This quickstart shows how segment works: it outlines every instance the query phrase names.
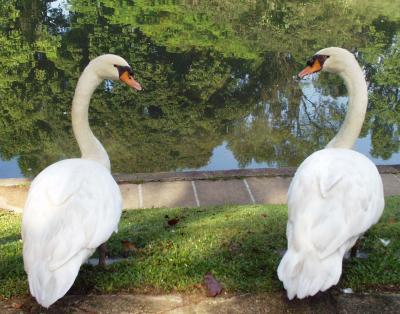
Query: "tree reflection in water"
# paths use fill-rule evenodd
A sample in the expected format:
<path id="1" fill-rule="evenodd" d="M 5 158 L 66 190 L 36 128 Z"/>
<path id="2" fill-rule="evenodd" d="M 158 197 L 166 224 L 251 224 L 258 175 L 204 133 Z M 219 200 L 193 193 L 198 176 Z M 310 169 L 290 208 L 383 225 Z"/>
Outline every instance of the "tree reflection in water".
<path id="1" fill-rule="evenodd" d="M 297 81 L 294 77 L 308 57 L 318 49 L 327 46 L 341 46 L 353 50 L 366 71 L 370 90 L 369 109 L 361 136 L 371 135 L 371 156 L 388 159 L 399 150 L 400 94 L 400 17 L 393 1 L 228 1 L 121 1 L 93 0 L 60 2 L 68 8 L 61 9 L 55 1 L 1 1 L 0 20 L 0 159 L 7 160 L 19 156 L 19 165 L 25 176 L 34 175 L 49 164 L 57 160 L 78 155 L 78 148 L 72 136 L 69 113 L 72 96 L 79 73 L 91 58 L 106 52 L 120 54 L 130 61 L 145 91 L 137 94 L 107 82 L 92 98 L 90 118 L 94 131 L 109 152 L 114 172 L 150 172 L 202 167 L 209 162 L 214 148 L 223 143 L 230 149 L 241 167 L 246 167 L 253 161 L 273 166 L 296 166 L 313 151 L 323 147 L 336 132 L 344 116 L 347 100 L 344 85 L 337 77 L 325 75 L 316 81 Z"/>

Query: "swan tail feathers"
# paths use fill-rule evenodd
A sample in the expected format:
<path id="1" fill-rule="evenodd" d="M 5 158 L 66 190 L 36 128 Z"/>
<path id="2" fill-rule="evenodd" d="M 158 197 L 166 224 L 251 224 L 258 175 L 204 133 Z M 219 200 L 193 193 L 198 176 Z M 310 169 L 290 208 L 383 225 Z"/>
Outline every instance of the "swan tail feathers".
<path id="1" fill-rule="evenodd" d="M 320 259 L 317 254 L 310 252 L 296 252 L 295 250 L 289 249 L 285 254 L 278 268 L 278 277 L 283 283 L 284 287 L 287 291 L 287 297 L 291 300 L 295 297 L 302 299 L 309 296 L 313 296 L 320 291 L 324 291 L 332 286 L 337 284 L 340 278 L 342 270 L 342 259 L 339 253 L 336 252 L 326 258 Z"/>
<path id="2" fill-rule="evenodd" d="M 28 279 L 31 295 L 34 296 L 39 304 L 46 308 L 50 307 L 55 302 L 66 294 L 73 284 L 78 274 L 81 265 L 93 252 L 93 250 L 83 250 L 76 255 L 63 265 L 53 271 L 47 263 L 43 263 L 43 261 L 39 261 L 30 267 L 28 274 Z"/>

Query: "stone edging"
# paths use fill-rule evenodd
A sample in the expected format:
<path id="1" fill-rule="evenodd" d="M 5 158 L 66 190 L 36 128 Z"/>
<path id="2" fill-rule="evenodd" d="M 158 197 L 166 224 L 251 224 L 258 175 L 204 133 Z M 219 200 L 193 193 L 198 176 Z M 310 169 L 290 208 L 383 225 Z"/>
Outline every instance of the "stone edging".
<path id="1" fill-rule="evenodd" d="M 0 186 L 5 186 L 3 187 L 11 186 L 28 185 L 29 185 L 32 180 L 33 179 L 27 178 L 8 178 L 6 179 L 0 179 Z"/>
<path id="2" fill-rule="evenodd" d="M 218 180 L 239 179 L 249 177 L 275 177 L 279 176 L 286 177 L 292 177 L 294 174 L 297 168 L 293 167 L 287 167 L 283 168 L 277 168 L 241 169 L 214 171 L 198 171 L 176 172 L 164 172 L 148 173 L 126 174 L 114 174 L 114 177 L 118 183 L 137 183 L 154 182 L 177 181 L 211 180 Z"/>
<path id="3" fill-rule="evenodd" d="M 175 172 L 135 173 L 137 174 L 114 174 L 114 178 L 119 184 L 130 183 L 160 182 L 171 181 L 182 181 L 205 180 L 218 180 L 239 179 L 249 177 L 292 177 L 297 169 L 296 167 L 283 167 L 281 168 L 269 168 L 247 169 L 226 170 L 218 171 L 197 171 Z M 30 183 L 32 179 L 26 178 L 12 178 L 8 179 L 0 179 L 0 186 L 7 186 L 26 185 Z M 400 173 L 400 165 L 382 165 L 377 166 L 379 173 L 384 174 L 391 173 L 395 174 Z"/>
<path id="4" fill-rule="evenodd" d="M 178 172 L 164 172 L 148 173 L 126 174 L 113 174 L 116 181 L 121 184 L 126 183 L 164 182 L 167 181 L 183 181 L 206 180 L 217 180 L 240 179 L 250 177 L 292 177 L 298 168 L 295 167 L 284 167 L 280 168 L 268 168 L 246 169 L 225 170 L 219 171 L 200 171 Z M 386 174 L 391 173 L 395 174 L 400 173 L 400 165 L 381 165 L 377 167 L 380 174 Z"/>

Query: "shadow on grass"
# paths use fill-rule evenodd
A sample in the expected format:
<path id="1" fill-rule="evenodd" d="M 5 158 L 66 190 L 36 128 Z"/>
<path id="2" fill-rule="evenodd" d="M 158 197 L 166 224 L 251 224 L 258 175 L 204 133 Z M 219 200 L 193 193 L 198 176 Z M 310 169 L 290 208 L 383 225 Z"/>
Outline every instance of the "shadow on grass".
<path id="1" fill-rule="evenodd" d="M 21 238 L 20 234 L 16 233 L 14 233 L 9 235 L 0 237 L 0 245 L 5 245 L 12 242 L 20 240 Z"/>
<path id="2" fill-rule="evenodd" d="M 255 205 L 257 206 L 219 206 L 211 208 L 189 209 L 151 209 L 140 211 L 124 212 L 119 233 L 111 238 L 109 242 L 111 256 L 122 256 L 121 240 L 128 239 L 138 247 L 139 251 L 123 262 L 110 266 L 108 271 L 94 276 L 92 267 L 84 266 L 76 282 L 76 288 L 89 285 L 101 292 L 113 292 L 121 290 L 156 293 L 177 291 L 182 292 L 191 292 L 202 283 L 204 274 L 210 270 L 228 291 L 271 291 L 279 286 L 275 273 L 280 257 L 279 253 L 285 248 L 286 207 L 273 205 L 269 206 Z M 168 226 L 168 219 L 180 219 L 175 226 Z"/>
<path id="3" fill-rule="evenodd" d="M 275 243 L 280 243 L 280 248 L 284 248 L 284 229 L 285 219 L 279 216 L 287 211 L 281 206 L 219 206 L 212 208 L 152 209 L 124 212 L 121 220 L 119 233 L 112 236 L 109 242 L 110 256 L 123 256 L 123 251 L 121 241 L 126 239 L 134 243 L 139 250 L 124 261 L 110 266 L 106 271 L 89 265 L 83 265 L 77 279 L 68 294 L 87 294 L 93 292 L 137 291 L 143 293 L 158 293 L 176 291 L 193 291 L 203 280 L 204 274 L 210 271 L 223 283 L 227 290 L 250 291 L 254 281 L 264 291 L 270 290 L 270 280 L 266 278 L 275 276 L 275 267 L 279 259 Z M 11 242 L 2 246 L 8 252 L 0 267 L 1 281 L 1 295 L 7 297 L 29 293 L 21 255 L 22 247 L 18 233 L 4 236 Z M 174 218 L 180 219 L 176 226 L 169 226 L 167 221 Z"/>
<path id="4" fill-rule="evenodd" d="M 204 274 L 211 271 L 228 292 L 269 292 L 283 289 L 276 275 L 276 270 L 286 245 L 285 230 L 287 215 L 285 206 L 267 205 L 219 206 L 210 208 L 190 209 L 150 209 L 143 211 L 125 212 L 119 234 L 113 236 L 110 242 L 112 255 L 121 255 L 120 240 L 127 239 L 134 243 L 141 250 L 125 261 L 110 267 L 110 273 L 102 273 L 94 278 L 90 270 L 88 273 L 96 290 L 102 292 L 133 291 L 141 293 L 190 292 L 197 289 L 202 282 Z M 388 198 L 385 213 L 379 224 L 372 228 L 361 241 L 361 249 L 370 253 L 368 259 L 350 259 L 344 266 L 344 275 L 338 287 L 352 287 L 355 291 L 378 285 L 390 287 L 400 282 L 400 224 L 400 219 L 388 223 L 390 217 L 399 215 L 399 198 Z M 386 248 L 380 243 L 379 237 L 392 238 L 392 244 Z M 167 220 L 175 217 L 180 220 L 174 227 L 167 227 Z M 87 277 L 84 270 L 77 282 L 84 282 Z"/>
<path id="5" fill-rule="evenodd" d="M 22 253 L 22 245 L 20 231 L 21 215 L 6 211 L 0 210 L 0 297 L 9 297 L 20 294 L 25 294 L 27 290 L 26 276 L 23 268 Z"/>
<path id="6" fill-rule="evenodd" d="M 106 271 L 89 265 L 83 265 L 74 285 L 68 294 L 77 294 L 123 292 L 147 293 L 192 292 L 197 291 L 205 273 L 211 271 L 227 292 L 245 292 L 258 293 L 282 290 L 281 283 L 277 280 L 276 269 L 281 258 L 280 253 L 286 247 L 285 230 L 287 211 L 286 206 L 268 205 L 235 205 L 207 208 L 151 209 L 123 212 L 119 233 L 113 235 L 109 242 L 110 256 L 122 256 L 123 252 L 121 240 L 130 240 L 139 250 L 120 263 L 110 265 Z M 370 252 L 369 258 L 365 260 L 351 259 L 344 267 L 344 275 L 339 286 L 360 289 L 373 285 L 389 286 L 399 282 L 400 260 L 400 198 L 389 198 L 382 221 L 370 231 L 361 242 L 364 250 Z M 28 293 L 26 279 L 22 266 L 21 247 L 16 241 L 14 248 L 8 246 L 8 255 L 0 266 L 2 296 L 22 295 Z M 384 247 L 379 241 L 380 236 L 392 239 L 391 245 Z M 172 227 L 167 224 L 169 219 L 178 219 L 178 223 Z M 5 295 L 4 284 L 9 285 L 9 294 Z M 12 234 L 3 236 L 12 238 Z"/>

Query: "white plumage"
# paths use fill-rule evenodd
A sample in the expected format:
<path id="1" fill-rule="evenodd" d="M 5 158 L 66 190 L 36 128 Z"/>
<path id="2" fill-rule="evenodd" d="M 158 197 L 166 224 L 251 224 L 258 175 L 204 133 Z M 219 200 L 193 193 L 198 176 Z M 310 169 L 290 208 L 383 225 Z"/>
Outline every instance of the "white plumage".
<path id="1" fill-rule="evenodd" d="M 290 299 L 296 296 L 300 298 L 315 295 L 319 290 L 323 291 L 338 283 L 342 270 L 342 260 L 344 255 L 355 243 L 358 237 L 367 231 L 369 227 L 377 222 L 382 213 L 384 207 L 383 188 L 381 179 L 375 165 L 365 156 L 352 150 L 335 148 L 330 148 L 314 152 L 303 162 L 297 171 L 288 191 L 289 218 L 287 228 L 288 250 L 281 262 L 278 269 L 278 275 L 284 286 Z"/>
<path id="2" fill-rule="evenodd" d="M 336 48 L 326 48 L 317 53 L 315 60 L 322 60 L 319 68 L 309 62 L 309 67 L 300 73 L 306 75 L 322 69 L 340 74 L 344 79 L 350 94 L 348 114 L 337 136 L 328 144 L 328 148 L 313 153 L 298 168 L 289 188 L 288 195 L 289 218 L 287 225 L 288 249 L 278 267 L 278 276 L 285 288 L 289 299 L 296 297 L 301 298 L 314 295 L 319 291 L 324 291 L 338 283 L 342 272 L 342 262 L 344 255 L 355 243 L 358 238 L 380 219 L 384 206 L 383 184 L 376 167 L 367 157 L 350 149 L 353 145 L 359 134 L 364 118 L 367 102 L 367 88 L 360 68 L 354 57 L 344 49 Z M 320 58 L 321 55 L 329 58 Z"/>
<path id="3" fill-rule="evenodd" d="M 63 160 L 51 165 L 42 171 L 32 182 L 23 214 L 22 231 L 24 267 L 28 275 L 30 292 L 42 306 L 48 307 L 64 295 L 73 284 L 81 266 L 94 252 L 96 248 L 106 242 L 113 232 L 117 231 L 122 208 L 122 197 L 118 186 L 110 172 L 110 162 L 106 151 L 90 130 L 88 119 L 88 107 L 92 93 L 103 79 L 121 80 L 133 88 L 140 90 L 140 85 L 132 78 L 132 71 L 125 60 L 115 55 L 103 55 L 92 60 L 82 73 L 76 88 L 72 108 L 72 120 L 73 130 L 82 154 L 81 158 Z M 105 263 L 103 255 L 99 262 Z"/>
<path id="4" fill-rule="evenodd" d="M 78 273 L 80 266 L 93 254 L 97 247 L 106 242 L 113 232 L 117 232 L 122 206 L 122 200 L 118 186 L 107 169 L 95 161 L 80 159 L 70 159 L 58 162 L 48 167 L 37 176 L 31 186 L 23 217 L 24 264 L 29 280 L 30 291 L 40 304 L 47 307 L 63 296 L 71 287 Z"/>

